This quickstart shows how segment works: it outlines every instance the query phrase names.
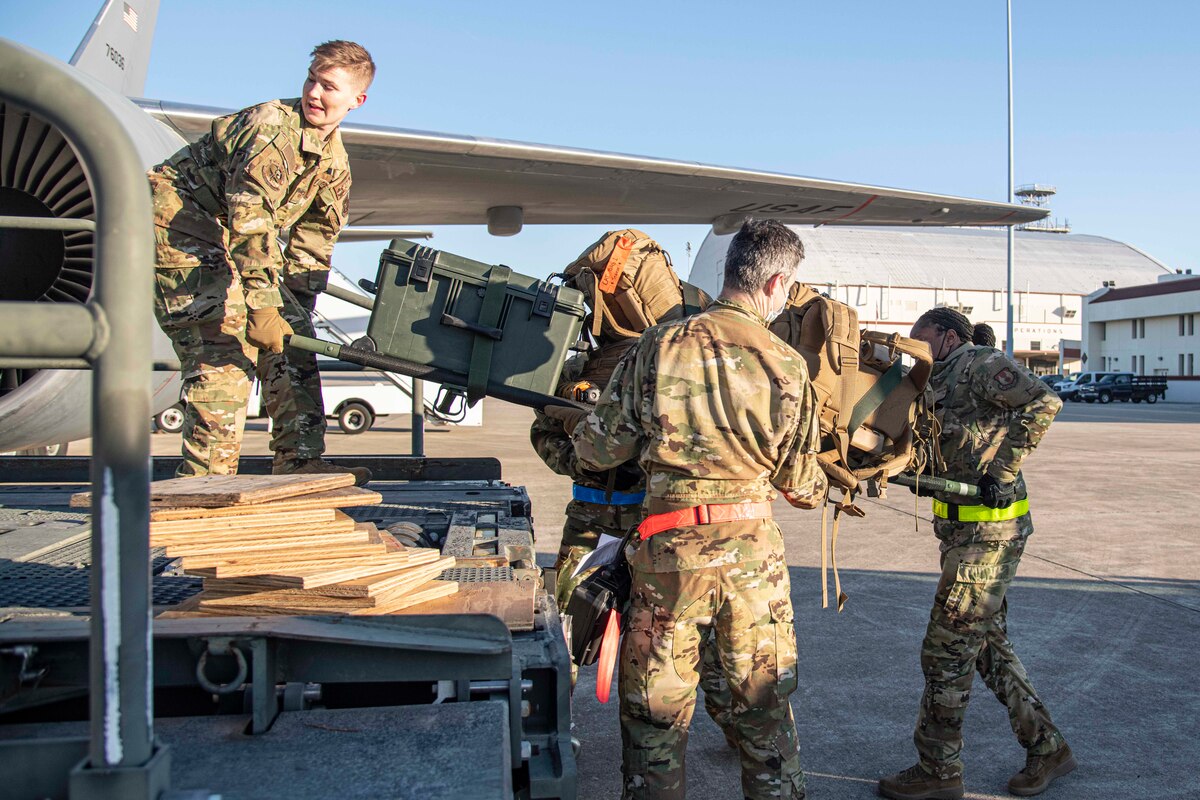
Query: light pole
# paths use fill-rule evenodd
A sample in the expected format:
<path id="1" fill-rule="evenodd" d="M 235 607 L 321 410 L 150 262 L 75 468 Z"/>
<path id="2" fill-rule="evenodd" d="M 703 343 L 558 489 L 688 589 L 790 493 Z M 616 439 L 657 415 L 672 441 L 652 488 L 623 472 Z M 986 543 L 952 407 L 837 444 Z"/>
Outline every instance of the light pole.
<path id="1" fill-rule="evenodd" d="M 1007 16 L 1008 118 L 1008 201 L 1011 205 L 1014 201 L 1014 143 L 1013 104 L 1012 36 L 1012 0 L 1006 0 Z M 1006 293 L 1007 306 L 1005 352 L 1011 358 L 1014 354 L 1014 316 L 1013 293 L 1014 261 L 1014 241 L 1015 237 L 1014 226 L 1010 225 L 1007 228 L 1007 270 Z"/>

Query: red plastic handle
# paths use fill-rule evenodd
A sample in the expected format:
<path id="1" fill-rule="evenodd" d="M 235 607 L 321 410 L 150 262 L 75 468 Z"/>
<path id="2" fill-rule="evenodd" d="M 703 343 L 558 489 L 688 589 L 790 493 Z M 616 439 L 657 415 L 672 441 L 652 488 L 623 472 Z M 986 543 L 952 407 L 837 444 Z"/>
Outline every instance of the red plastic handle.
<path id="1" fill-rule="evenodd" d="M 602 640 L 598 663 L 598 672 L 596 682 L 596 696 L 599 702 L 608 703 L 614 667 L 616 663 L 620 634 L 620 613 L 611 608 L 608 618 Z"/>

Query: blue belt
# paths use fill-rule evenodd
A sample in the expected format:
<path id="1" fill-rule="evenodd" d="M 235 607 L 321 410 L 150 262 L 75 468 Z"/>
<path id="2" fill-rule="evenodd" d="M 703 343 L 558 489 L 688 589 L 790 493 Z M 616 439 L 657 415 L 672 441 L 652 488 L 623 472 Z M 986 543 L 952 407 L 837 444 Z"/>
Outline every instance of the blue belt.
<path id="1" fill-rule="evenodd" d="M 573 499 L 583 502 L 601 505 L 613 505 L 620 506 L 641 504 L 645 497 L 645 492 L 630 493 L 613 491 L 610 496 L 605 491 L 582 486 L 573 483 L 572 492 Z"/>

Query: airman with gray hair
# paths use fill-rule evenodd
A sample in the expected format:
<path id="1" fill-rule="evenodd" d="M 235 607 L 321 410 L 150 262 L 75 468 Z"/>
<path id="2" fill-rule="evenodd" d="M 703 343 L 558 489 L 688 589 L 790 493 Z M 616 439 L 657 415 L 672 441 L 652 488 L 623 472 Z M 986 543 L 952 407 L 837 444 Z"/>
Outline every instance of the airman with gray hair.
<path id="1" fill-rule="evenodd" d="M 732 240 L 726 254 L 724 270 L 724 288 L 747 293 L 759 291 L 774 275 L 785 275 L 787 287 L 792 284 L 800 263 L 804 256 L 803 244 L 797 234 L 785 225 L 775 220 L 751 220 L 746 221 Z"/>
<path id="2" fill-rule="evenodd" d="M 684 760 L 703 652 L 715 646 L 729 688 L 732 737 L 741 759 L 743 796 L 752 800 L 804 798 L 805 791 L 794 719 L 789 700 L 799 681 L 789 579 L 781 532 L 772 518 L 771 502 L 778 492 L 794 506 L 814 509 L 824 498 L 828 485 L 815 457 L 819 440 L 815 398 L 803 357 L 767 329 L 768 320 L 784 308 L 804 251 L 797 235 L 777 221 L 747 221 L 729 246 L 724 287 L 719 298 L 701 314 L 649 328 L 618 364 L 594 411 L 571 429 L 578 462 L 589 470 L 607 470 L 636 459 L 648 478 L 638 545 L 629 560 L 632 586 L 619 672 L 625 800 L 683 800 Z"/>

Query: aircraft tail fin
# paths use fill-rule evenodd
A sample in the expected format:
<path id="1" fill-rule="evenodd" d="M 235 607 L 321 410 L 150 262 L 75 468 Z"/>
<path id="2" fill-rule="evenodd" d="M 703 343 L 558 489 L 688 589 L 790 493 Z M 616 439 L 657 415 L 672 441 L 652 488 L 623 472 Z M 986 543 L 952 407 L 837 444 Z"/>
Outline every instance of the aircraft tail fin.
<path id="1" fill-rule="evenodd" d="M 69 63 L 102 82 L 107 86 L 127 96 L 143 96 L 160 0 L 105 0 L 104 4 L 77 48 Z"/>

